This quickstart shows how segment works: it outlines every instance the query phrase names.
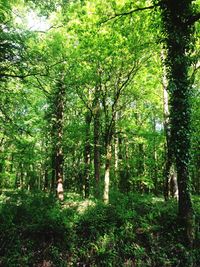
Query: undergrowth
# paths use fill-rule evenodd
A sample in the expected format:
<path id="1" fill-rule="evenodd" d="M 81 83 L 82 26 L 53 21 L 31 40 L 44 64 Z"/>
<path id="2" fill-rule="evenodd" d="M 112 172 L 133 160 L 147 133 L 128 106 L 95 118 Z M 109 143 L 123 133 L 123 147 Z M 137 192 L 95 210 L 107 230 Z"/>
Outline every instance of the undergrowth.
<path id="1" fill-rule="evenodd" d="M 200 267 L 200 236 L 199 232 L 200 218 L 200 212 L 199 197 L 194 198 L 194 205 L 196 216 L 196 233 L 194 249 L 189 252 L 182 244 L 182 233 L 178 227 L 177 210 L 177 205 L 176 201 L 172 200 L 166 203 L 161 198 L 157 198 L 149 195 L 143 195 L 135 194 L 123 195 L 119 193 L 112 194 L 110 204 L 106 205 L 100 202 L 92 200 L 88 201 L 83 201 L 79 196 L 71 194 L 66 195 L 64 203 L 60 203 L 53 197 L 43 193 L 15 192 L 3 192 L 0 197 L 0 267 L 14 267 L 39 266 L 43 267 L 92 266 L 106 266 L 159 267 L 184 267 L 188 265 L 192 257 L 195 267 Z"/>

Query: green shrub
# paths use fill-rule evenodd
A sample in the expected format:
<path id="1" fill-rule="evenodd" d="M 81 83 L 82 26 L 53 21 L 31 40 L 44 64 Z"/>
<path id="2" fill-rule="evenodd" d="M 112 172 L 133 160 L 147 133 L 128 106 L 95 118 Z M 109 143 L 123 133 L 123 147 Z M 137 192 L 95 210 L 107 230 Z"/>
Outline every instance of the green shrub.
<path id="1" fill-rule="evenodd" d="M 45 262 L 49 262 L 53 266 L 59 267 L 78 266 L 106 266 L 167 267 L 181 267 L 188 263 L 192 258 L 196 267 L 200 266 L 199 258 L 200 252 L 200 238 L 199 231 L 200 215 L 199 198 L 194 198 L 194 204 L 196 215 L 196 237 L 193 251 L 189 251 L 181 244 L 182 234 L 178 227 L 177 208 L 177 202 L 172 200 L 166 203 L 160 198 L 149 195 L 129 194 L 125 195 L 116 192 L 111 194 L 111 200 L 109 205 L 105 205 L 99 201 L 80 212 L 78 207 L 83 204 L 83 200 L 76 195 L 73 201 L 72 193 L 62 205 L 53 197 L 43 193 L 31 193 L 14 191 L 4 193 L 0 197 L 0 266 L 3 267 L 21 266 L 19 267 L 38 266 Z"/>

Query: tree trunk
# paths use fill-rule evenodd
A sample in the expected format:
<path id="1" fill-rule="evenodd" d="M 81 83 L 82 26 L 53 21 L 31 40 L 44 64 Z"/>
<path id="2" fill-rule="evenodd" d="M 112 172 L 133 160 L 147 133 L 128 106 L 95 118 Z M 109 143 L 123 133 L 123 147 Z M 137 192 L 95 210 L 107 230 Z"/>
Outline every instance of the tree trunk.
<path id="1" fill-rule="evenodd" d="M 169 117 L 169 105 L 167 87 L 168 87 L 167 76 L 166 68 L 164 64 L 165 57 L 164 52 L 164 50 L 162 50 L 161 58 L 163 63 L 163 107 L 164 123 L 165 141 L 166 139 L 165 150 L 165 161 L 163 174 L 164 178 L 164 191 L 163 191 L 166 202 L 169 198 L 170 194 L 170 192 L 176 192 L 178 188 L 173 188 L 172 189 L 173 185 L 177 184 L 177 181 L 173 182 L 172 182 L 175 176 L 176 176 L 176 180 L 178 179 L 177 178 L 174 164 L 173 143 L 170 139 L 171 137 L 171 133 Z"/>
<path id="2" fill-rule="evenodd" d="M 115 175 L 117 178 L 118 174 L 119 160 L 119 139 L 117 134 L 115 134 L 114 141 L 114 165 Z"/>
<path id="3" fill-rule="evenodd" d="M 178 189 L 177 176 L 176 171 L 174 169 L 174 163 L 171 167 L 170 171 L 170 175 L 169 186 L 170 196 L 174 197 L 172 198 L 177 198 L 178 200 Z"/>
<path id="4" fill-rule="evenodd" d="M 42 187 L 41 186 L 41 176 L 39 174 L 38 176 L 37 179 L 38 177 L 37 182 L 38 188 L 36 188 L 40 191 Z"/>
<path id="5" fill-rule="evenodd" d="M 55 161 L 56 155 L 55 151 L 53 151 L 51 159 L 51 192 L 54 192 L 55 188 L 55 176 L 56 178 L 55 171 Z M 54 143 L 53 145 L 53 150 L 55 150 Z"/>
<path id="6" fill-rule="evenodd" d="M 63 183 L 63 150 L 62 146 L 63 136 L 63 123 L 64 103 L 65 90 L 64 83 L 64 77 L 62 74 L 61 80 L 58 82 L 56 90 L 53 101 L 53 113 L 54 111 L 53 118 L 52 139 L 53 143 L 52 162 L 52 182 L 51 187 L 54 191 L 55 185 L 55 181 L 57 181 L 57 183 Z M 58 194 L 58 191 L 57 193 L 59 198 L 63 198 L 64 197 L 60 195 L 63 194 L 63 190 L 62 193 Z"/>
<path id="7" fill-rule="evenodd" d="M 164 196 L 165 200 L 168 200 L 169 199 L 170 191 L 174 191 L 174 189 L 172 189 L 172 185 L 171 180 L 173 180 L 176 175 L 176 169 L 175 171 L 174 161 L 173 144 L 171 140 L 171 133 L 169 119 L 169 115 L 168 98 L 168 94 L 166 88 L 164 88 L 164 128 L 166 141 L 165 150 L 165 157 L 164 176 Z"/>
<path id="8" fill-rule="evenodd" d="M 195 165 L 196 170 L 195 181 L 196 194 L 200 194 L 200 144 L 198 144 L 197 149 L 198 152 L 196 153 L 198 153 L 196 157 L 197 157 L 196 162 L 196 167 Z"/>
<path id="9" fill-rule="evenodd" d="M 169 82 L 168 89 L 170 96 L 170 113 L 171 135 L 171 141 L 173 148 L 176 165 L 177 173 L 179 195 L 178 208 L 181 223 L 184 229 L 184 236 L 183 238 L 186 244 L 191 247 L 193 242 L 193 230 L 194 232 L 193 223 L 194 223 L 193 216 L 192 202 L 191 200 L 189 188 L 189 163 L 190 141 L 190 128 L 191 120 L 190 116 L 191 110 L 190 102 L 191 86 L 188 73 L 189 67 L 191 60 L 190 55 L 192 27 L 191 25 L 187 24 L 188 18 L 193 15 L 192 12 L 192 0 L 181 1 L 181 0 L 176 1 L 172 0 L 163 0 L 161 3 L 161 9 L 164 28 L 166 35 L 165 41 L 166 43 L 167 55 L 165 60 L 165 64 L 167 67 L 167 77 Z"/>
<path id="10" fill-rule="evenodd" d="M 110 173 L 111 159 L 112 155 L 111 150 L 111 144 L 109 143 L 107 144 L 106 145 L 106 157 L 105 168 L 104 185 L 104 189 L 103 200 L 105 204 L 108 204 L 109 202 L 109 193 L 110 177 Z"/>
<path id="11" fill-rule="evenodd" d="M 20 163 L 20 189 L 24 189 L 24 168 L 23 163 Z"/>
<path id="12" fill-rule="evenodd" d="M 99 197 L 99 190 L 100 172 L 100 107 L 98 99 L 97 98 L 96 108 L 95 106 L 94 115 L 94 168 L 95 186 L 95 193 L 96 197 Z"/>
<path id="13" fill-rule="evenodd" d="M 98 198 L 99 193 L 99 189 L 100 173 L 100 114 L 99 109 L 94 115 L 94 171 L 95 183 L 95 189 L 96 195 Z"/>
<path id="14" fill-rule="evenodd" d="M 119 119 L 119 115 L 120 115 L 118 111 L 116 111 L 115 117 L 114 121 L 115 119 L 114 134 L 114 181 L 115 185 L 117 185 L 119 180 L 119 135 L 118 130 L 117 123 Z"/>
<path id="15" fill-rule="evenodd" d="M 193 149 L 197 150 L 196 151 L 196 154 L 195 152 L 193 156 L 192 167 L 192 182 L 194 186 L 194 191 L 196 195 L 200 194 L 200 145 L 199 141 L 195 142 Z"/>
<path id="16" fill-rule="evenodd" d="M 138 176 L 142 176 L 144 173 L 145 168 L 144 159 L 144 145 L 143 143 L 139 143 L 138 146 L 138 161 L 137 172 Z"/>
<path id="17" fill-rule="evenodd" d="M 125 176 L 124 185 L 125 191 L 126 193 L 130 192 L 131 187 L 130 178 L 130 170 L 129 155 L 129 144 L 128 140 L 126 140 L 125 145 L 125 163 L 126 161 L 125 168 Z"/>
<path id="18" fill-rule="evenodd" d="M 85 164 L 84 177 L 84 184 L 85 198 L 88 198 L 89 196 L 90 187 L 89 189 L 90 181 L 90 168 L 91 154 L 90 137 L 90 126 L 92 118 L 92 115 L 90 111 L 89 110 L 86 114 L 85 121 L 86 125 L 84 126 L 86 127 L 85 134 L 85 143 L 84 160 Z"/>
<path id="19" fill-rule="evenodd" d="M 111 145 L 112 141 L 114 128 L 115 122 L 115 117 L 113 113 L 113 120 L 109 121 L 108 110 L 105 113 L 105 137 L 104 135 L 105 141 L 105 154 L 106 158 L 105 163 L 105 170 L 104 183 L 104 187 L 103 200 L 105 204 L 108 204 L 109 202 L 109 194 L 110 176 L 110 172 L 112 153 L 112 149 Z"/>
<path id="20" fill-rule="evenodd" d="M 49 185 L 48 170 L 48 164 L 47 167 L 45 163 L 44 165 L 44 188 L 43 186 L 44 191 L 48 191 Z"/>
<path id="21" fill-rule="evenodd" d="M 123 149 L 124 151 L 125 137 L 121 137 L 123 136 L 120 133 L 118 136 L 118 152 L 119 168 L 119 179 L 118 186 L 120 191 L 123 192 L 127 192 L 126 184 L 123 182 L 126 181 L 126 172 L 125 168 L 126 168 L 125 162 L 126 162 L 124 153 Z"/>
<path id="22" fill-rule="evenodd" d="M 157 159 L 156 142 L 156 120 L 155 115 L 154 113 L 153 120 L 153 148 L 152 154 L 153 162 L 153 175 L 154 191 L 155 195 L 158 195 L 158 176 Z"/>

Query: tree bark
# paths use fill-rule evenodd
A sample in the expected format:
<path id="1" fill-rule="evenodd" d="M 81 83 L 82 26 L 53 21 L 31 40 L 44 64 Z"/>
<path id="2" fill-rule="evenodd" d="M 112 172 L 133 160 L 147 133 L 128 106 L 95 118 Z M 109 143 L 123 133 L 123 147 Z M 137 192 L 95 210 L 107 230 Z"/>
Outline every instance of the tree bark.
<path id="1" fill-rule="evenodd" d="M 52 146 L 53 144 L 53 150 L 51 158 L 51 191 L 54 192 L 55 188 L 55 176 L 56 178 L 55 171 L 55 162 L 56 154 L 54 150 L 55 150 L 54 143 L 54 141 L 51 142 L 53 142 Z"/>
<path id="2" fill-rule="evenodd" d="M 52 180 L 51 187 L 54 192 L 55 185 L 55 181 L 60 182 L 58 183 L 63 183 L 63 149 L 62 145 L 63 139 L 63 123 L 64 103 L 65 90 L 64 83 L 64 75 L 62 74 L 61 80 L 57 83 L 57 87 L 54 95 L 53 104 L 53 115 L 52 140 L 53 144 L 52 159 Z"/>
<path id="3" fill-rule="evenodd" d="M 165 50 L 162 50 L 161 55 L 161 59 L 163 63 L 163 107 L 164 125 L 165 141 L 166 139 L 165 148 L 165 161 L 163 174 L 164 178 L 164 186 L 163 191 L 166 202 L 169 198 L 171 193 L 172 196 L 178 193 L 174 193 L 172 192 L 177 192 L 178 190 L 176 186 L 177 184 L 177 177 L 175 168 L 174 163 L 175 165 L 174 159 L 173 146 L 173 142 L 169 139 L 171 139 L 170 117 L 169 106 L 169 98 L 167 90 L 168 85 L 166 67 L 164 63 L 165 58 L 164 51 Z"/>
<path id="4" fill-rule="evenodd" d="M 138 146 L 138 159 L 137 174 L 138 176 L 142 176 L 144 173 L 145 168 L 144 157 L 144 145 L 143 143 L 139 143 Z"/>
<path id="5" fill-rule="evenodd" d="M 24 189 L 24 168 L 23 163 L 20 163 L 20 189 Z"/>
<path id="6" fill-rule="evenodd" d="M 170 96 L 170 113 L 171 135 L 171 140 L 176 164 L 179 194 L 178 209 L 181 223 L 184 229 L 184 238 L 185 244 L 191 247 L 193 242 L 193 230 L 194 232 L 193 224 L 194 222 L 192 204 L 189 187 L 189 165 L 190 143 L 190 128 L 191 120 L 190 116 L 191 110 L 190 101 L 191 85 L 189 79 L 188 71 L 191 61 L 190 54 L 191 42 L 192 26 L 187 24 L 188 17 L 192 12 L 192 0 L 181 1 L 181 0 L 176 1 L 170 0 L 161 0 L 161 9 L 165 35 L 165 42 L 167 53 L 165 61 L 165 65 L 167 66 L 167 77 L 169 82 L 168 89 Z"/>
<path id="7" fill-rule="evenodd" d="M 44 185 L 43 189 L 44 191 L 48 191 L 49 186 L 48 171 L 48 164 L 47 167 L 45 163 L 44 165 Z"/>
<path id="8" fill-rule="evenodd" d="M 88 198 L 90 193 L 90 187 L 89 189 L 90 183 L 90 171 L 91 153 L 90 136 L 90 126 L 92 118 L 92 115 L 90 111 L 89 110 L 86 114 L 85 121 L 86 125 L 84 126 L 86 127 L 85 134 L 85 144 L 84 159 L 85 163 L 84 178 L 84 184 L 85 198 Z"/>
<path id="9" fill-rule="evenodd" d="M 95 186 L 95 193 L 96 197 L 99 197 L 99 191 L 100 173 L 100 106 L 98 98 L 98 92 L 96 92 L 95 99 L 96 101 L 94 111 L 94 168 Z"/>
<path id="10" fill-rule="evenodd" d="M 112 121 L 109 121 L 109 119 L 108 112 L 105 112 L 105 151 L 105 157 L 106 155 L 105 163 L 105 170 L 104 183 L 104 187 L 103 200 L 105 204 L 108 204 L 109 202 L 109 195 L 110 177 L 111 160 L 112 156 L 112 149 L 111 145 L 113 137 L 113 133 L 115 122 L 114 118 L 116 117 L 114 115 Z"/>
<path id="11" fill-rule="evenodd" d="M 152 178 L 154 185 L 154 191 L 155 195 L 158 195 L 159 190 L 158 189 L 158 174 L 157 159 L 156 142 L 156 121 L 155 114 L 153 114 L 153 134 L 154 132 L 153 137 L 153 152 L 152 150 L 153 168 L 152 172 L 153 176 L 152 174 L 153 178 L 152 176 L 153 180 Z"/>
<path id="12" fill-rule="evenodd" d="M 120 112 L 116 111 L 115 118 L 114 140 L 114 171 L 115 179 L 115 183 L 116 185 L 119 177 L 119 134 L 116 132 L 118 131 L 117 127 L 117 123 L 119 119 L 119 113 Z"/>
<path id="13" fill-rule="evenodd" d="M 104 189 L 103 200 L 105 204 L 108 204 L 109 202 L 109 193 L 110 177 L 110 173 L 111 159 L 112 155 L 111 150 L 111 145 L 109 142 L 106 146 L 106 157 L 105 168 L 104 185 Z"/>

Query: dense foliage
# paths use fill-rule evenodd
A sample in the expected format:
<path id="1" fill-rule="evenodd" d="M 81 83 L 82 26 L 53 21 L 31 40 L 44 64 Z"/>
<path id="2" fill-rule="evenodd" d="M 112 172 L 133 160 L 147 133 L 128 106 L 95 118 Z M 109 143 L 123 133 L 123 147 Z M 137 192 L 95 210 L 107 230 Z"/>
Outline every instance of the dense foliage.
<path id="1" fill-rule="evenodd" d="M 0 0 L 0 193 L 1 200 L 0 223 L 0 266 L 165 266 L 199 266 L 199 207 L 198 202 L 200 191 L 200 129 L 199 118 L 200 114 L 199 73 L 199 32 L 200 2 L 188 0 L 142 0 L 138 1 L 122 0 L 71 0 L 41 1 L 25 0 Z"/>
<path id="2" fill-rule="evenodd" d="M 194 248 L 190 254 L 182 244 L 182 233 L 177 231 L 176 224 L 177 226 L 176 204 L 173 200 L 167 203 L 164 202 L 162 198 L 144 195 L 132 194 L 125 196 L 120 193 L 112 192 L 109 206 L 95 201 L 91 199 L 86 201 L 81 200 L 78 196 L 70 194 L 66 195 L 66 201 L 61 206 L 55 199 L 46 195 L 25 193 L 26 192 L 4 192 L 1 196 L 1 210 L 0 214 L 1 224 L 0 230 L 1 258 L 0 266 L 6 267 L 17 266 L 121 266 L 144 266 L 148 267 L 159 266 L 167 267 L 178 266 L 185 266 L 192 256 L 194 261 L 194 266 L 199 266 L 200 240 L 199 233 L 196 237 Z M 197 222 L 200 222 L 200 212 L 198 204 L 198 199 L 194 198 Z"/>
<path id="3" fill-rule="evenodd" d="M 164 127 L 162 69 L 160 40 L 164 37 L 161 30 L 159 12 L 152 9 L 134 12 L 129 15 L 123 15 L 124 9 L 134 10 L 134 4 L 117 2 L 85 2 L 57 3 L 57 7 L 50 2 L 47 10 L 46 3 L 34 4 L 30 1 L 25 5 L 21 1 L 8 5 L 3 4 L 3 14 L 1 24 L 1 97 L 0 120 L 1 133 L 0 140 L 1 148 L 0 163 L 1 187 L 40 188 L 55 187 L 55 176 L 59 167 L 64 176 L 66 189 L 83 191 L 86 182 L 90 188 L 91 193 L 95 191 L 94 185 L 97 183 L 99 187 L 106 171 L 103 166 L 109 161 L 110 183 L 124 191 L 136 190 L 159 193 L 163 192 L 166 139 Z M 198 32 L 197 30 L 195 48 L 192 53 L 193 63 L 189 70 L 192 74 L 193 82 L 193 94 L 192 114 L 198 114 L 198 98 Z M 192 191 L 199 194 L 198 172 L 198 153 L 193 151 Z M 192 132 L 192 148 L 198 147 L 198 115 L 193 115 L 193 124 L 195 128 Z M 61 147 L 62 151 L 59 160 L 54 158 Z M 120 19 L 111 15 L 122 14 Z M 186 133 L 187 120 L 183 119 L 186 125 L 183 132 Z M 141 1 L 141 8 L 145 7 L 145 2 Z M 44 17 L 49 10 L 48 19 Z M 109 160 L 109 149 L 112 153 Z"/>

